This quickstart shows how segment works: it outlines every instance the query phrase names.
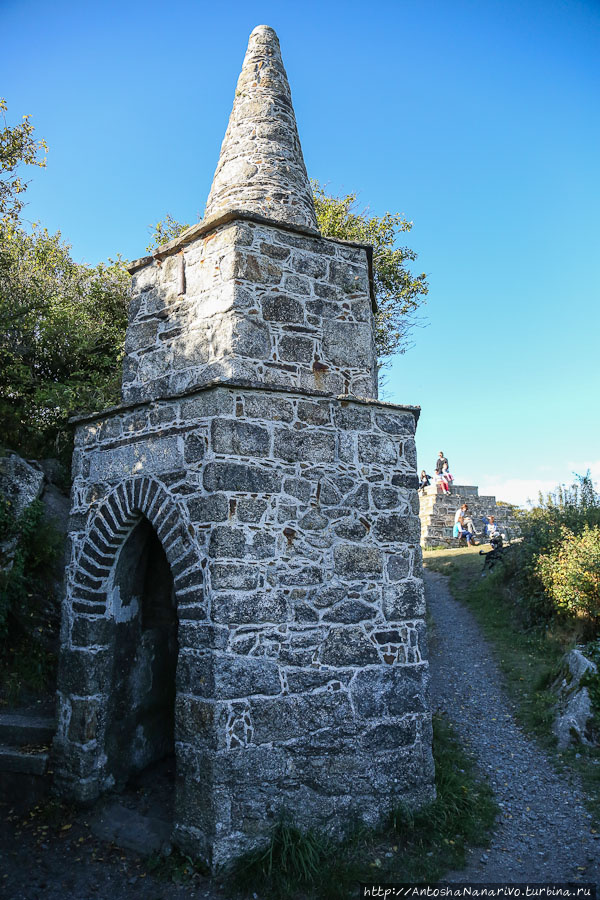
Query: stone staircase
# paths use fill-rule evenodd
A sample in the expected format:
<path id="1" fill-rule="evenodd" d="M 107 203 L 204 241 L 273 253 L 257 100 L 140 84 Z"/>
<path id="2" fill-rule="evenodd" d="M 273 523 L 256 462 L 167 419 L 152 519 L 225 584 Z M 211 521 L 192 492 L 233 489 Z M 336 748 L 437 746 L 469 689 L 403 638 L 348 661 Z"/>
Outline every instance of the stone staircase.
<path id="1" fill-rule="evenodd" d="M 0 792 L 5 798 L 23 799 L 27 797 L 39 799 L 48 792 L 49 779 L 44 777 L 48 771 L 50 748 L 56 728 L 54 716 L 27 710 L 0 711 Z"/>
<path id="2" fill-rule="evenodd" d="M 424 492 L 419 491 L 421 530 L 421 545 L 424 549 L 442 546 L 457 546 L 457 541 L 452 537 L 456 510 L 466 502 L 477 531 L 483 531 L 482 517 L 493 515 L 502 532 L 507 533 L 510 538 L 518 534 L 518 527 L 511 507 L 498 506 L 494 496 L 480 496 L 478 486 L 459 485 L 453 484 L 450 495 L 443 494 L 439 486 L 431 485 Z"/>

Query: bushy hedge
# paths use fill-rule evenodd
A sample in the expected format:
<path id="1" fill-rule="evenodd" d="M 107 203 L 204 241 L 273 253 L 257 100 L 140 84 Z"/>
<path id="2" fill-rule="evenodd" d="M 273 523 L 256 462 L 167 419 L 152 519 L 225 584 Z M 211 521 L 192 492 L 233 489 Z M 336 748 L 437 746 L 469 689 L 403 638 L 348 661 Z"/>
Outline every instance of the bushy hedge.
<path id="1" fill-rule="evenodd" d="M 580 534 L 576 534 L 565 527 L 562 528 L 560 540 L 546 553 L 542 553 L 537 556 L 536 571 L 547 593 L 557 610 L 564 610 L 570 613 L 587 615 L 592 619 L 600 621 L 600 526 L 590 527 L 586 524 Z"/>
<path id="2" fill-rule="evenodd" d="M 511 556 L 507 563 L 505 574 L 517 592 L 524 614 L 531 624 L 547 621 L 556 616 L 573 615 L 587 616 L 594 628 L 600 627 L 600 600 L 599 587 L 600 565 L 600 496 L 594 489 L 590 474 L 586 473 L 568 488 L 561 487 L 544 497 L 540 495 L 538 505 L 531 510 L 521 514 L 520 525 L 523 540 L 513 546 Z"/>

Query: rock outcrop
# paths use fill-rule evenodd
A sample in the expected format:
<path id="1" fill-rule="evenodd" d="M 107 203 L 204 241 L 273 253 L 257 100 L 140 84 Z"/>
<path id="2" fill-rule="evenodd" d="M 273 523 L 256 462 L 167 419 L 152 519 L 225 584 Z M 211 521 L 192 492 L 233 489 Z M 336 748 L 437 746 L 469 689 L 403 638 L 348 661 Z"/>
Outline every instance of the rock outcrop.
<path id="1" fill-rule="evenodd" d="M 593 710 L 588 687 L 581 684 L 583 677 L 589 674 L 596 675 L 598 670 L 596 664 L 585 656 L 581 650 L 575 648 L 566 655 L 564 660 L 566 673 L 555 687 L 558 697 L 558 710 L 554 725 L 554 732 L 557 736 L 559 749 L 564 749 L 574 742 L 592 746 L 598 742 L 593 730 Z"/>
<path id="2" fill-rule="evenodd" d="M 14 453 L 10 453 L 4 457 L 0 457 L 0 491 L 11 503 L 13 513 L 16 519 L 36 500 L 42 495 L 45 477 L 42 470 Z"/>

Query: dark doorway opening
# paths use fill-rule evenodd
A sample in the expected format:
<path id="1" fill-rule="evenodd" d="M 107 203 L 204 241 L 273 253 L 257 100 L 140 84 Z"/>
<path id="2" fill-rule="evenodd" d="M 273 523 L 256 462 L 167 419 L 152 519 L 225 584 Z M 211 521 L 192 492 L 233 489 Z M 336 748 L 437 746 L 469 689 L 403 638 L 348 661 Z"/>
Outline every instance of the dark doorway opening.
<path id="1" fill-rule="evenodd" d="M 163 760 L 162 768 L 167 771 L 174 771 L 174 727 L 175 681 L 178 651 L 177 620 L 173 580 L 169 564 L 159 538 L 148 520 L 143 516 L 123 544 L 116 560 L 110 594 L 110 601 L 115 622 L 112 687 L 107 718 L 106 750 L 108 771 L 112 774 L 116 789 L 123 788 L 128 780 Z"/>

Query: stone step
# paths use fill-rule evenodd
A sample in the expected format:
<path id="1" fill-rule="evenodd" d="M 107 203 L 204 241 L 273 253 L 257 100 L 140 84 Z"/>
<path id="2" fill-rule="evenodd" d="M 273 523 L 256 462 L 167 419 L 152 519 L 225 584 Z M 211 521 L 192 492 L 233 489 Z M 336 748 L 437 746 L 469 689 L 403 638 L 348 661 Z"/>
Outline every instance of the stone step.
<path id="1" fill-rule="evenodd" d="M 173 829 L 173 824 L 157 817 L 144 815 L 137 811 L 126 807 L 122 803 L 108 801 L 105 805 L 96 810 L 91 819 L 90 826 L 93 834 L 100 839 L 114 844 L 119 847 L 131 850 L 141 855 L 157 852 L 170 845 L 170 840 Z"/>
<path id="2" fill-rule="evenodd" d="M 47 716 L 39 716 L 16 713 L 1 712 L 0 717 L 0 744 L 15 747 L 27 746 L 39 744 L 46 745 L 51 744 L 56 728 L 54 717 Z"/>
<path id="3" fill-rule="evenodd" d="M 484 526 L 483 518 L 493 515 L 500 530 L 511 538 L 521 533 L 516 518 L 508 507 L 498 507 L 494 496 L 480 495 L 477 486 L 461 485 L 453 483 L 450 495 L 441 492 L 439 486 L 433 484 L 423 492 L 419 492 L 419 514 L 421 522 L 421 546 L 425 548 L 440 546 L 457 546 L 453 534 L 456 511 L 465 502 L 469 507 L 469 514 L 473 520 L 479 541 L 486 540 L 483 536 Z"/>
<path id="4" fill-rule="evenodd" d="M 422 542 L 422 547 L 425 549 L 432 548 L 436 548 L 442 546 L 446 546 L 450 547 L 452 546 L 456 546 L 456 542 L 452 539 L 431 537 L 425 537 Z"/>
<path id="5" fill-rule="evenodd" d="M 49 753 L 43 750 L 34 750 L 30 752 L 12 747 L 4 746 L 0 745 L 0 773 L 14 773 L 30 775 L 44 775 L 47 770 L 49 758 Z"/>
<path id="6" fill-rule="evenodd" d="M 478 487 L 471 485 L 461 485 L 454 482 L 451 486 L 451 490 L 454 494 L 473 498 L 478 496 Z M 427 497 L 431 497 L 442 496 L 442 491 L 438 485 L 433 484 L 426 488 L 423 494 Z"/>
<path id="7" fill-rule="evenodd" d="M 436 528 L 434 529 L 430 529 L 426 532 L 426 536 L 429 537 L 442 538 L 440 537 L 448 538 L 452 538 L 452 530 L 448 528 Z"/>

